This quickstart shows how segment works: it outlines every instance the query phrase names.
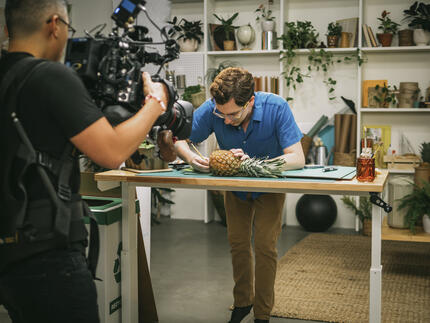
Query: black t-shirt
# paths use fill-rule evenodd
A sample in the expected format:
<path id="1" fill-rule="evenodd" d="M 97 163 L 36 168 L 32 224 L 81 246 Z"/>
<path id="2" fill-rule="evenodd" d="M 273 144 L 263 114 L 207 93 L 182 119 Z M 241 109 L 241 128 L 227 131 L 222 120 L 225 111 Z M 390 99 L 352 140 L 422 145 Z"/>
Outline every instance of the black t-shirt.
<path id="1" fill-rule="evenodd" d="M 70 138 L 78 134 L 104 115 L 92 101 L 83 83 L 74 71 L 60 63 L 52 62 L 47 62 L 28 79 L 21 91 L 17 109 L 18 116 L 29 138 L 36 150 L 47 153 L 56 158 L 60 158 L 67 142 Z M 37 173 L 34 171 L 29 173 L 26 179 L 29 201 L 49 197 Z M 22 58 L 32 56 L 27 53 L 8 53 L 0 59 L 0 81 L 11 66 Z M 76 162 L 71 182 L 72 193 L 79 193 L 79 168 Z"/>
<path id="2" fill-rule="evenodd" d="M 92 101 L 83 83 L 74 71 L 60 63 L 46 61 L 44 65 L 37 69 L 28 79 L 19 94 L 17 110 L 17 114 L 28 137 L 37 151 L 44 152 L 56 158 L 60 158 L 70 138 L 78 134 L 104 115 Z M 9 263 L 14 262 L 52 248 L 48 243 L 32 243 L 28 245 L 13 245 L 0 248 L 0 269 Z M 30 167 L 24 180 L 28 195 L 28 200 L 36 200 L 49 198 L 47 191 L 34 167 Z M 32 55 L 26 53 L 15 53 L 3 54 L 0 60 L 0 83 L 9 69 L 9 68 L 21 59 Z M 79 165 L 76 160 L 72 174 L 71 183 L 72 193 L 78 194 L 80 178 Z M 20 165 L 14 164 L 11 171 L 12 175 L 18 173 Z M 48 172 L 55 187 L 57 187 L 56 178 Z M 1 125 L 6 120 L 0 120 Z M 0 138 L 2 141 L 8 138 Z M 5 113 L 0 113 L 3 117 Z M 82 242 L 82 247 L 86 243 Z"/>

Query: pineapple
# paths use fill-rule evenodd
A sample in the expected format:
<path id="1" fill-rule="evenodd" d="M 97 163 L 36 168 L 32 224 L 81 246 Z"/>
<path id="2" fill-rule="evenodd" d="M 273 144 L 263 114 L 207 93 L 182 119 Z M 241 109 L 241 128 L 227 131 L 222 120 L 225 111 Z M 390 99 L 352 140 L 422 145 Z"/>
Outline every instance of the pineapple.
<path id="1" fill-rule="evenodd" d="M 282 171 L 286 163 L 283 159 L 278 159 L 270 160 L 258 158 L 251 158 L 241 161 L 239 157 L 235 157 L 231 151 L 223 150 L 216 150 L 210 155 L 209 166 L 212 173 L 217 176 L 231 176 L 240 175 L 254 177 L 271 177 L 273 178 L 282 176 Z"/>

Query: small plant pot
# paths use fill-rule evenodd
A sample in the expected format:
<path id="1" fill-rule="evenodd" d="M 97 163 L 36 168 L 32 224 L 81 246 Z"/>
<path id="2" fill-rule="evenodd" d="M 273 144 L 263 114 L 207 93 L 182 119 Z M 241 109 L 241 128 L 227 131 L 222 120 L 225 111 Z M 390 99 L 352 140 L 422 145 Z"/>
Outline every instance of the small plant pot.
<path id="1" fill-rule="evenodd" d="M 181 52 L 193 52 L 197 50 L 199 44 L 198 43 L 196 39 L 189 39 L 183 40 L 185 39 L 179 39 L 178 42 L 180 49 Z"/>
<path id="2" fill-rule="evenodd" d="M 411 29 L 406 29 L 398 32 L 399 42 L 399 46 L 414 46 L 413 37 L 413 30 Z"/>
<path id="3" fill-rule="evenodd" d="M 262 32 L 263 31 L 274 31 L 275 27 L 275 21 L 271 20 L 263 20 L 261 23 Z"/>
<path id="4" fill-rule="evenodd" d="M 425 214 L 423 216 L 423 228 L 426 233 L 430 233 L 430 219 L 429 215 Z"/>
<path id="5" fill-rule="evenodd" d="M 372 234 L 372 220 L 367 218 L 363 220 L 363 223 L 362 234 L 366 236 L 371 236 Z"/>
<path id="6" fill-rule="evenodd" d="M 336 36 L 327 36 L 327 42 L 328 48 L 336 48 L 338 47 L 339 37 L 335 35 Z"/>
<path id="7" fill-rule="evenodd" d="M 378 40 L 383 47 L 390 47 L 392 43 L 393 35 L 392 33 L 384 33 L 382 34 L 377 34 L 377 36 Z"/>
<path id="8" fill-rule="evenodd" d="M 430 181 L 430 167 L 424 164 L 421 164 L 421 165 L 415 168 L 414 177 L 414 182 L 417 186 L 421 188 L 424 186 L 424 182 L 429 181 Z"/>
<path id="9" fill-rule="evenodd" d="M 430 32 L 422 29 L 415 29 L 413 33 L 413 39 L 417 47 L 418 46 L 426 46 L 430 41 Z"/>
<path id="10" fill-rule="evenodd" d="M 223 44 L 224 48 L 225 51 L 229 51 L 234 50 L 234 41 L 230 40 L 224 40 Z"/>

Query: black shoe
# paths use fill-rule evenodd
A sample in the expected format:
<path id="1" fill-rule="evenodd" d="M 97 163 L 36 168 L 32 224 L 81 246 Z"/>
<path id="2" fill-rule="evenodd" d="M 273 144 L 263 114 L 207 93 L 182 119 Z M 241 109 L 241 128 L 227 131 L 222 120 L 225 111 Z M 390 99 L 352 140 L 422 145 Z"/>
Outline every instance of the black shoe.
<path id="1" fill-rule="evenodd" d="M 239 323 L 249 314 L 251 310 L 253 305 L 251 303 L 251 305 L 244 307 L 234 307 L 234 309 L 233 309 L 230 321 L 227 323 Z"/>
<path id="2" fill-rule="evenodd" d="M 266 320 L 256 319 L 255 318 L 254 323 L 269 323 L 269 320 Z"/>

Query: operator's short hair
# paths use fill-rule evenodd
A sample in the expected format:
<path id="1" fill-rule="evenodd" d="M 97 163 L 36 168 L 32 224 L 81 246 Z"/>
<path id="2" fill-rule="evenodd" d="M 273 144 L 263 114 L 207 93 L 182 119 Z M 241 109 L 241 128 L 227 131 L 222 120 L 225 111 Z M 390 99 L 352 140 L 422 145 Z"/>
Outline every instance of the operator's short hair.
<path id="1" fill-rule="evenodd" d="M 39 30 L 50 16 L 48 15 L 56 13 L 59 14 L 59 10 L 67 8 L 67 0 L 6 0 L 5 15 L 6 23 L 10 39 L 28 36 Z"/>
<path id="2" fill-rule="evenodd" d="M 230 67 L 221 71 L 216 77 L 210 87 L 210 92 L 216 103 L 222 105 L 233 99 L 238 106 L 242 106 L 246 104 L 246 102 L 250 100 L 254 93 L 254 80 L 252 74 L 243 68 L 237 67 Z"/>

